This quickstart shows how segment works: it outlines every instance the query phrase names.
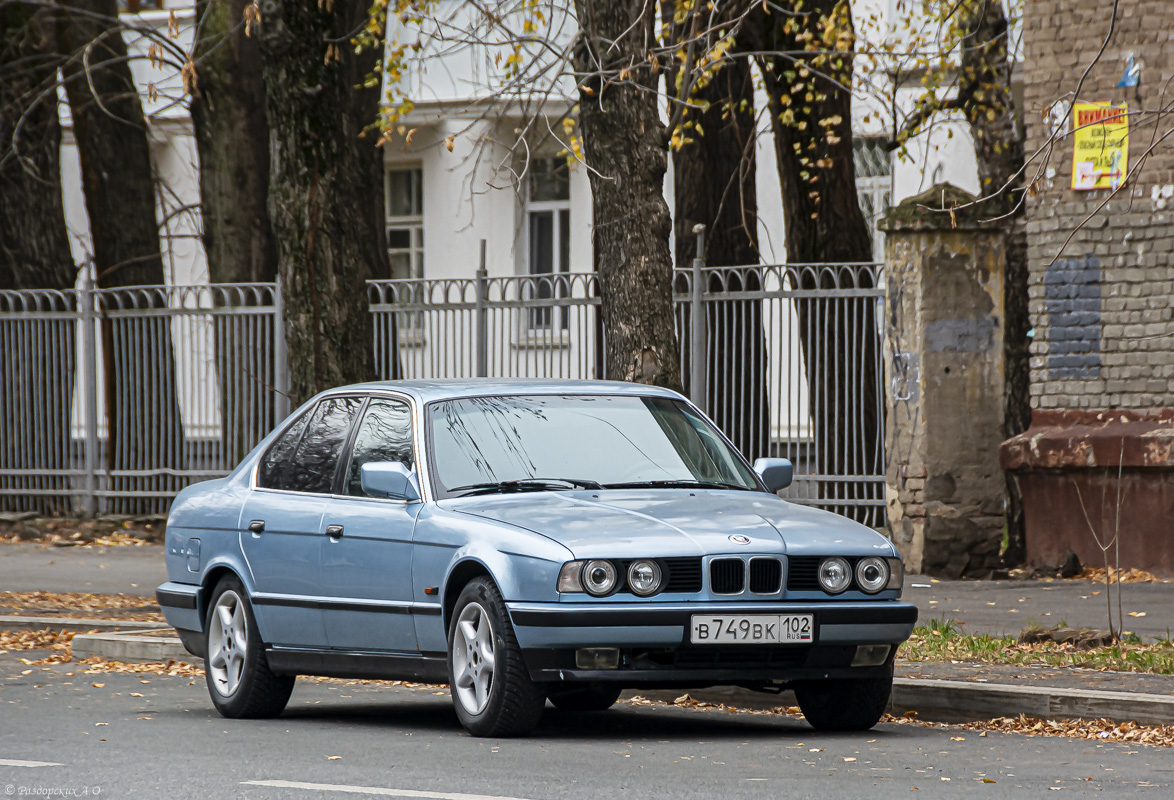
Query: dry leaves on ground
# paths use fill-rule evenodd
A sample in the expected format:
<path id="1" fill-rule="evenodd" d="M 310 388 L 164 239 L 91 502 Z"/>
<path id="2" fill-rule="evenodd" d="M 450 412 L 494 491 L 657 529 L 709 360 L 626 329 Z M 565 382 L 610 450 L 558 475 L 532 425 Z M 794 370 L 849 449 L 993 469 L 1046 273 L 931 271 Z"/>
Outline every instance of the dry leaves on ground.
<path id="1" fill-rule="evenodd" d="M 1158 726 L 1144 726 L 1133 722 L 1117 723 L 1107 719 L 1091 720 L 1041 720 L 1021 715 L 1017 718 L 1004 717 L 986 721 L 966 724 L 961 727 L 971 730 L 989 731 L 1032 735 L 1065 737 L 1107 742 L 1123 742 L 1165 747 L 1174 747 L 1174 725 Z"/>
<path id="2" fill-rule="evenodd" d="M 132 674 L 149 674 L 173 676 L 200 677 L 204 675 L 203 668 L 187 662 L 170 660 L 166 662 L 123 662 L 106 660 L 100 657 L 91 657 L 78 662 L 79 667 L 84 667 L 83 674 L 98 674 L 109 673 Z"/>
<path id="3" fill-rule="evenodd" d="M 1106 584 L 1106 574 L 1110 576 L 1112 583 L 1146 583 L 1150 582 L 1163 583 L 1171 582 L 1161 578 L 1151 573 L 1136 568 L 1126 569 L 1120 569 L 1110 566 L 1106 572 L 1106 568 L 1100 567 L 1085 566 L 1081 572 L 1071 580 L 1092 580 L 1098 583 Z"/>
<path id="4" fill-rule="evenodd" d="M 104 617 L 148 621 L 164 621 L 163 616 L 151 598 L 127 594 L 61 593 L 39 591 L 27 592 L 0 591 L 0 609 L 7 613 L 19 613 L 23 615 L 64 615 L 100 618 Z"/>
<path id="5" fill-rule="evenodd" d="M 883 715 L 881 723 L 912 725 L 950 730 L 963 730 L 978 731 L 980 736 L 986 736 L 989 732 L 1074 738 L 1103 742 L 1117 742 L 1174 748 L 1174 726 L 1145 726 L 1134 723 L 1116 723 L 1110 720 L 1043 720 L 1022 716 L 1015 718 L 1002 717 L 990 720 L 961 724 L 936 723 L 919 720 L 916 713 L 911 711 L 901 716 Z M 701 710 L 718 710 L 730 713 L 762 714 L 803 718 L 799 706 L 781 706 L 767 710 L 747 709 L 699 701 L 686 693 L 671 702 L 652 700 L 638 695 L 621 702 L 639 706 L 663 705 Z M 963 737 L 955 736 L 950 741 L 963 741 Z"/>

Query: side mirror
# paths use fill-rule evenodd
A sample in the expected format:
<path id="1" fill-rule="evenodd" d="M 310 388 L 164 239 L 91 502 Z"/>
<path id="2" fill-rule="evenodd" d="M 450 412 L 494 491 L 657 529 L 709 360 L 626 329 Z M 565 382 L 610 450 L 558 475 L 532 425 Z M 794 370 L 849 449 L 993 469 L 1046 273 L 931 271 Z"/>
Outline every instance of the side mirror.
<path id="1" fill-rule="evenodd" d="M 791 484 L 793 479 L 793 465 L 788 459 L 774 458 L 757 458 L 752 466 L 770 492 L 775 493 Z"/>
<path id="2" fill-rule="evenodd" d="M 363 491 L 370 496 L 415 502 L 420 500 L 421 496 L 415 475 L 401 462 L 371 462 L 362 465 L 360 469 L 360 480 Z"/>

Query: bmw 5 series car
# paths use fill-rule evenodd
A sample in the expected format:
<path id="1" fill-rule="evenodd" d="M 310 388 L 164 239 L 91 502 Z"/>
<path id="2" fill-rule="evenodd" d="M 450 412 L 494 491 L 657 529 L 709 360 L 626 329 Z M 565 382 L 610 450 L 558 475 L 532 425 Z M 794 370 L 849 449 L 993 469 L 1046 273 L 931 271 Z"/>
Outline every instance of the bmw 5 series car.
<path id="1" fill-rule="evenodd" d="M 473 381 L 406 381 L 356 385 L 325 392 L 295 411 L 228 476 L 185 488 L 172 505 L 166 531 L 167 582 L 157 588 L 157 599 L 190 653 L 204 659 L 211 702 L 226 717 L 277 716 L 288 702 L 297 675 L 448 682 L 458 720 L 475 736 L 522 734 L 536 726 L 547 702 L 570 711 L 606 710 L 625 688 L 689 688 L 731 684 L 774 693 L 793 687 L 805 718 L 818 729 L 867 729 L 879 720 L 890 696 L 895 648 L 911 634 L 917 608 L 901 601 L 902 563 L 888 539 L 844 517 L 785 501 L 776 494 L 792 480 L 789 461 L 762 458 L 752 467 L 694 405 L 674 392 L 640 385 L 599 382 Z"/>

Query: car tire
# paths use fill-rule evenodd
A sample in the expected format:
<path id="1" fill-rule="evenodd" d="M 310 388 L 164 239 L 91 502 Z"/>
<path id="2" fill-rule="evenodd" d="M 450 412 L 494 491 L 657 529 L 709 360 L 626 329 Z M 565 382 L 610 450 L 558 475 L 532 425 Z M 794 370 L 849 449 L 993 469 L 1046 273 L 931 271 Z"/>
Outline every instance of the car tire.
<path id="1" fill-rule="evenodd" d="M 594 712 L 607 710 L 615 704 L 623 689 L 599 684 L 552 684 L 547 691 L 547 695 L 552 704 L 561 711 L 572 712 Z"/>
<path id="2" fill-rule="evenodd" d="M 808 682 L 796 685 L 794 689 L 799 706 L 809 724 L 818 731 L 862 731 L 870 729 L 876 725 L 884 714 L 890 699 L 893 681 L 893 663 L 891 658 L 880 676 L 869 678 L 825 680 Z"/>
<path id="3" fill-rule="evenodd" d="M 212 703 L 221 715 L 228 718 L 267 718 L 279 715 L 287 705 L 297 676 L 275 674 L 270 670 L 247 594 L 241 581 L 235 576 L 226 576 L 216 585 L 208 604 L 205 622 L 205 677 Z"/>
<path id="4" fill-rule="evenodd" d="M 509 619 L 505 604 L 495 584 L 488 577 L 478 577 L 469 582 L 459 595 L 450 620 L 448 635 L 448 667 L 450 688 L 456 713 L 463 727 L 475 736 L 498 737 L 521 735 L 536 727 L 542 715 L 546 697 L 545 687 L 531 680 Z"/>

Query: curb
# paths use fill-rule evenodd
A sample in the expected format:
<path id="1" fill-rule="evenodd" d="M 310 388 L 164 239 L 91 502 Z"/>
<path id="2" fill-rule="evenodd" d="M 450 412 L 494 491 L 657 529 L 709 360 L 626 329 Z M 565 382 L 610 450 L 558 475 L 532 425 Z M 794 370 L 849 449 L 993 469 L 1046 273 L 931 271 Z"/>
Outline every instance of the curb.
<path id="1" fill-rule="evenodd" d="M 165 622 L 101 619 L 90 619 L 71 617 L 10 615 L 12 616 L 0 616 L 0 630 L 41 630 L 46 629 L 78 632 L 95 631 L 121 631 L 171 630 Z"/>
<path id="2" fill-rule="evenodd" d="M 78 660 L 96 656 L 111 660 L 125 662 L 149 662 L 188 661 L 194 659 L 186 650 L 171 628 L 159 628 L 156 635 L 148 635 L 152 632 L 114 632 L 76 635 L 72 640 L 72 656 Z"/>
<path id="3" fill-rule="evenodd" d="M 1023 715 L 1046 719 L 1064 718 L 1093 720 L 1107 718 L 1119 723 L 1130 722 L 1145 725 L 1174 725 L 1174 695 L 1161 695 L 1093 690 L 1077 690 L 1054 687 L 1024 686 L 927 679 L 895 678 L 889 712 L 897 716 L 913 711 L 921 721 L 942 722 L 968 722 Z M 687 692 L 695 701 L 759 710 L 798 705 L 791 690 L 776 695 L 732 687 L 717 687 Z M 684 694 L 685 690 L 624 691 L 623 697 L 639 696 L 670 703 Z"/>

